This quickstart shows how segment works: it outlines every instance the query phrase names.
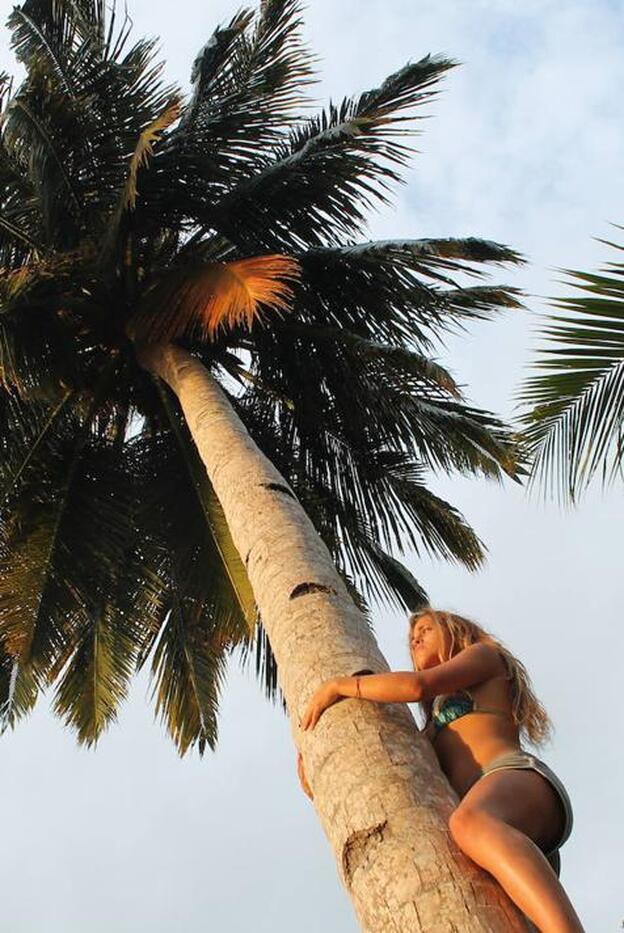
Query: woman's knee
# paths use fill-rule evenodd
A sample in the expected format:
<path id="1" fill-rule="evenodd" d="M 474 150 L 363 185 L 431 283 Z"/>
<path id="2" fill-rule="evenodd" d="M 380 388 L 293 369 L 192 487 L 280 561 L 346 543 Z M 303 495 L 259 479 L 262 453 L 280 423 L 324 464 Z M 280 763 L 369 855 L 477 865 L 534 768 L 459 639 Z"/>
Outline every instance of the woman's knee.
<path id="1" fill-rule="evenodd" d="M 459 805 L 452 813 L 449 820 L 449 829 L 452 837 L 458 846 L 463 849 L 467 847 L 478 832 L 482 831 L 486 820 L 486 815 L 474 807 Z"/>

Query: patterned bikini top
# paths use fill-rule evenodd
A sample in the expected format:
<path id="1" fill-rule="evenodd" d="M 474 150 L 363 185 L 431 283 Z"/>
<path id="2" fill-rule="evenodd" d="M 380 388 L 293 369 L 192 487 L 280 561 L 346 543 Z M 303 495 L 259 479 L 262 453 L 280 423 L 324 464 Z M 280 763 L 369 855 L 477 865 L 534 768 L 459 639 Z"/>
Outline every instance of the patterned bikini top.
<path id="1" fill-rule="evenodd" d="M 507 717 L 509 714 L 502 710 L 487 708 L 477 707 L 476 702 L 467 689 L 455 694 L 435 698 L 432 706 L 431 719 L 434 726 L 434 739 L 446 725 L 470 713 L 476 712 L 485 713 L 493 713 Z"/>

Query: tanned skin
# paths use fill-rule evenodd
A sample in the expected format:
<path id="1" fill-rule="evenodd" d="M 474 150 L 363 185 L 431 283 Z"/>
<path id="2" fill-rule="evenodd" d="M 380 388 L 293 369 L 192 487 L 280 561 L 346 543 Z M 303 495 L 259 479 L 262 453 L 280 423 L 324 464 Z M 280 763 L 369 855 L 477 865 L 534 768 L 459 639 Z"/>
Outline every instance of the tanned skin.
<path id="1" fill-rule="evenodd" d="M 441 766 L 461 800 L 448 822 L 451 835 L 460 849 L 497 879 L 512 900 L 542 933 L 583 933 L 582 925 L 561 883 L 544 855 L 561 836 L 564 816 L 557 794 L 545 778 L 532 770 L 501 770 L 481 777 L 481 769 L 498 756 L 520 750 L 519 734 L 511 713 L 511 701 L 504 662 L 494 647 L 482 643 L 469 646 L 442 663 L 439 657 L 448 657 L 447 635 L 427 614 L 414 624 L 410 648 L 414 670 L 334 679 L 323 683 L 311 698 L 300 724 L 302 731 L 313 730 L 324 712 L 337 701 L 356 697 L 378 703 L 417 702 L 469 688 L 479 707 L 498 710 L 506 715 L 481 713 L 467 714 L 443 727 L 433 744 Z M 312 799 L 313 794 L 305 775 L 301 753 L 296 764 L 304 792 Z"/>

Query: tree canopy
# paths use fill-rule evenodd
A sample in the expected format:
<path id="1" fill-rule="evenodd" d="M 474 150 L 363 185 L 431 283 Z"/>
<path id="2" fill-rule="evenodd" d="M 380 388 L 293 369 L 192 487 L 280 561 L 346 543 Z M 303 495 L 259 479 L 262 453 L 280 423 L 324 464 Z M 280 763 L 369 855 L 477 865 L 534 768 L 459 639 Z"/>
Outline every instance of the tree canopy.
<path id="1" fill-rule="evenodd" d="M 156 706 L 181 753 L 216 741 L 218 697 L 228 655 L 235 646 L 256 647 L 257 667 L 270 692 L 275 690 L 275 670 L 246 576 L 174 398 L 139 366 L 132 337 L 175 340 L 199 357 L 221 385 L 254 439 L 293 487 L 361 606 L 380 597 L 406 609 L 424 599 L 423 589 L 396 557 L 406 548 L 478 567 L 484 547 L 459 512 L 426 488 L 430 470 L 495 478 L 519 475 L 514 435 L 494 414 L 474 408 L 436 356 L 445 332 L 520 305 L 518 289 L 481 283 L 485 265 L 523 262 L 511 247 L 473 237 L 374 241 L 362 239 L 370 210 L 385 205 L 413 151 L 407 140 L 420 131 L 408 125 L 436 95 L 435 85 L 456 63 L 434 55 L 406 64 L 377 87 L 307 116 L 307 88 L 314 79 L 314 58 L 302 43 L 299 0 L 264 0 L 257 11 L 242 10 L 212 35 L 193 63 L 191 94 L 165 82 L 153 39 L 131 42 L 129 20 L 99 0 L 27 0 L 9 16 L 13 47 L 27 74 L 18 88 L 3 75 L 0 150 L 0 583 L 0 702 L 9 725 L 31 709 L 40 691 L 54 684 L 54 710 L 90 745 L 115 716 L 134 671 L 151 664 Z M 233 314 L 222 327 L 210 319 L 215 274 L 254 312 Z"/>

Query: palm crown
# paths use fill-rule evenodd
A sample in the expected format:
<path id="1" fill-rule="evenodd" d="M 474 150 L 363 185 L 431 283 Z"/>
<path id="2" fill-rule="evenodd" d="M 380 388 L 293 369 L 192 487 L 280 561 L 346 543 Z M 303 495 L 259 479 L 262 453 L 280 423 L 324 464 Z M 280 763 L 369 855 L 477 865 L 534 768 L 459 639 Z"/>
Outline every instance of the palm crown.
<path id="1" fill-rule="evenodd" d="M 276 675 L 240 559 L 174 398 L 139 365 L 135 347 L 175 338 L 202 360 L 222 386 L 254 439 L 292 485 L 360 603 L 377 596 L 414 606 L 425 594 L 391 551 L 410 547 L 475 567 L 482 559 L 482 545 L 459 513 L 425 488 L 428 469 L 498 476 L 518 474 L 513 438 L 497 417 L 469 406 L 449 373 L 430 355 L 444 330 L 519 304 L 517 289 L 457 283 L 454 273 L 483 274 L 480 263 L 519 263 L 522 257 L 505 246 L 474 238 L 359 242 L 367 211 L 385 196 L 410 154 L 405 112 L 431 100 L 435 83 L 455 63 L 430 56 L 401 68 L 378 87 L 311 117 L 303 115 L 306 87 L 313 79 L 313 59 L 301 42 L 297 0 L 264 0 L 257 13 L 241 11 L 208 41 L 193 64 L 191 96 L 164 84 L 151 40 L 130 44 L 128 23 L 105 17 L 102 0 L 27 0 L 10 15 L 13 45 L 28 74 L 15 93 L 5 75 L 0 154 L 0 395 L 2 504 L 0 626 L 0 690 L 7 723 L 30 710 L 41 688 L 56 683 L 55 709 L 86 743 L 94 742 L 113 716 L 134 672 L 150 659 L 157 706 L 181 752 L 215 742 L 218 694 L 226 657 L 234 645 L 250 646 L 255 631 L 258 669 L 271 691 Z"/>

